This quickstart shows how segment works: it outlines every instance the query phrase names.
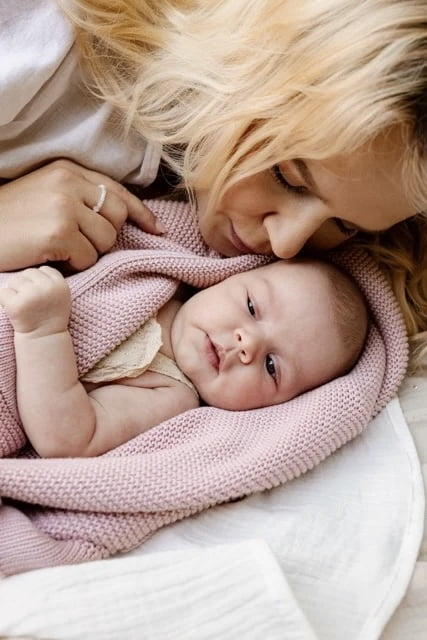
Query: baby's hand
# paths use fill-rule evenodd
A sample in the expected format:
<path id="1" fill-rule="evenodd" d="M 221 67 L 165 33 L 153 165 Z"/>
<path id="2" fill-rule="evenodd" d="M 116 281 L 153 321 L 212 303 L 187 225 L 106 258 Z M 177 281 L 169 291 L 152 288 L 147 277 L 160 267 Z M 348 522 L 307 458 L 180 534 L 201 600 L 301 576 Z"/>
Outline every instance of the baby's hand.
<path id="1" fill-rule="evenodd" d="M 71 295 L 67 284 L 60 272 L 53 268 L 46 266 L 38 268 L 30 268 L 16 274 L 9 280 L 7 288 L 0 289 L 0 302 L 9 318 L 16 333 L 33 334 L 37 337 L 61 332 L 67 329 L 71 307 Z"/>

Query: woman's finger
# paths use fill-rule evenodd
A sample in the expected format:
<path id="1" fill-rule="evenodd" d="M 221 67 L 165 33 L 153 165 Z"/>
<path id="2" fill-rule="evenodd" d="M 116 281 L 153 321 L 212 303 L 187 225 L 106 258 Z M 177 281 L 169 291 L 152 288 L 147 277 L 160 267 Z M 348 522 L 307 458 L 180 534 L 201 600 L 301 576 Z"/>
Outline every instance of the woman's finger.
<path id="1" fill-rule="evenodd" d="M 125 222 L 128 216 L 128 209 L 125 203 L 121 198 L 117 196 L 115 192 L 103 183 L 95 185 L 85 180 L 82 188 L 82 192 L 84 203 L 88 210 L 89 216 L 98 215 L 111 223 L 117 233 Z"/>
<path id="2" fill-rule="evenodd" d="M 164 233 L 166 229 L 162 223 L 158 220 L 151 210 L 142 203 L 140 199 L 128 191 L 123 185 L 103 174 L 80 166 L 65 160 L 61 160 L 56 163 L 80 176 L 97 188 L 85 197 L 85 203 L 89 208 L 93 208 L 98 202 L 102 192 L 100 185 L 104 185 L 107 191 L 105 201 L 100 211 L 101 215 L 106 216 L 118 231 L 126 218 L 129 218 L 142 229 L 150 233 L 157 234 Z"/>
<path id="3" fill-rule="evenodd" d="M 127 207 L 128 214 L 128 218 L 143 230 L 155 234 L 160 234 L 165 233 L 166 229 L 160 220 L 158 220 L 150 209 L 138 198 L 129 192 L 126 188 L 120 185 L 121 189 L 121 195 Z"/>
<path id="4" fill-rule="evenodd" d="M 78 216 L 78 227 L 80 232 L 91 244 L 96 250 L 98 254 L 102 254 L 108 251 L 115 243 L 120 226 L 116 227 L 111 218 L 117 222 L 117 219 L 106 204 L 98 214 L 92 209 L 82 205 L 79 207 Z M 112 207 L 114 212 L 118 209 Z"/>
<path id="5" fill-rule="evenodd" d="M 98 252 L 94 246 L 81 231 L 76 230 L 76 231 L 68 240 L 68 248 L 65 249 L 65 255 L 62 257 L 57 259 L 68 264 L 72 270 L 81 271 L 95 264 L 98 258 Z"/>
<path id="6" fill-rule="evenodd" d="M 119 230 L 127 218 L 136 224 L 142 229 L 147 232 L 155 234 L 161 234 L 166 230 L 161 222 L 157 219 L 153 213 L 141 200 L 131 193 L 122 185 L 111 180 L 105 180 L 104 182 L 97 185 L 98 191 L 98 198 L 93 206 L 88 204 L 92 208 L 98 204 L 103 193 L 101 186 L 102 184 L 106 190 L 105 198 L 100 208 L 99 213 L 110 220 L 117 230 Z"/>

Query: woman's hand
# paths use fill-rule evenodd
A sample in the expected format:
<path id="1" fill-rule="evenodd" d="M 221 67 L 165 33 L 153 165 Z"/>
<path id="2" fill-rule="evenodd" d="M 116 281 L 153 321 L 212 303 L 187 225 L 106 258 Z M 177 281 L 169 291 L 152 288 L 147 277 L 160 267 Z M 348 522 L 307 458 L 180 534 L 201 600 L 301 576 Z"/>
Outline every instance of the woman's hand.
<path id="1" fill-rule="evenodd" d="M 147 232 L 158 234 L 164 230 L 152 213 L 141 201 L 120 184 L 103 174 L 89 170 L 68 160 L 58 160 L 0 187 L 0 271 L 10 271 L 41 264 L 50 261 L 61 261 L 73 270 L 80 271 L 94 264 L 100 255 L 112 247 L 119 231 L 126 219 L 130 219 Z M 101 184 L 106 187 L 106 197 L 98 213 L 92 209 L 100 200 Z"/>

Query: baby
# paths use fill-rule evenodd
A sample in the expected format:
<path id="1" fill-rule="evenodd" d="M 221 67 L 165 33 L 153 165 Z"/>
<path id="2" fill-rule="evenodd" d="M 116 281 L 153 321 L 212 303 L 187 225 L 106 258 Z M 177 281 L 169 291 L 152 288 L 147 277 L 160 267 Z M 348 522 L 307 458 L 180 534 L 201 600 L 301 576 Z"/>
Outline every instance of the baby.
<path id="1" fill-rule="evenodd" d="M 0 289 L 0 301 L 13 324 L 17 367 L 17 403 L 24 429 L 35 450 L 43 457 L 92 456 L 104 453 L 169 418 L 203 403 L 229 410 L 247 410 L 284 402 L 349 371 L 359 356 L 367 332 L 368 314 L 362 295 L 352 280 L 331 264 L 312 259 L 295 259 L 277 262 L 235 275 L 195 294 L 183 303 L 173 298 L 134 335 L 96 365 L 83 379 L 79 380 L 73 346 L 68 329 L 71 299 L 67 282 L 57 270 L 47 266 L 22 271 L 11 278 L 7 288 Z"/>

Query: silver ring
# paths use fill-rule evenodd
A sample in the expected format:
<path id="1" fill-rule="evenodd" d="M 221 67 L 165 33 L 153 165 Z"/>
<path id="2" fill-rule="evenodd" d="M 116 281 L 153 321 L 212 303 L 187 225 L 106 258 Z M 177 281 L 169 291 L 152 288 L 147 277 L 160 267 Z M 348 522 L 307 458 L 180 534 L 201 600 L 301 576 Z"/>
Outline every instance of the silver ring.
<path id="1" fill-rule="evenodd" d="M 107 193 L 107 190 L 104 184 L 99 184 L 98 186 L 101 190 L 99 198 L 97 202 L 92 208 L 92 209 L 95 213 L 99 213 L 105 201 Z"/>

